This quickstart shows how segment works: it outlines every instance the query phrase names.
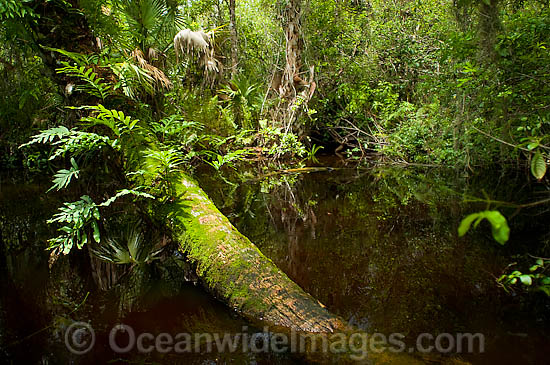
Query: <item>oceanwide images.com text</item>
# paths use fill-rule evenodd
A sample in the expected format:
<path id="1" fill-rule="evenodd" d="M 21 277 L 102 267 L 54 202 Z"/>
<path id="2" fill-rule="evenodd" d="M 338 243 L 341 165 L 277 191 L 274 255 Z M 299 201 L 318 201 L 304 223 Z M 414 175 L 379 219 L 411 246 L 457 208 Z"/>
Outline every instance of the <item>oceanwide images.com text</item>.
<path id="1" fill-rule="evenodd" d="M 130 325 L 118 324 L 111 329 L 108 335 L 108 345 L 113 352 L 121 354 L 134 352 L 141 353 L 196 353 L 211 352 L 224 353 L 245 352 L 260 353 L 264 352 L 283 353 L 301 353 L 348 354 L 352 360 L 363 360 L 371 353 L 377 353 L 387 351 L 395 353 L 410 352 L 455 354 L 464 353 L 484 353 L 485 337 L 480 333 L 441 333 L 437 334 L 423 333 L 417 336 L 412 346 L 407 346 L 406 336 L 401 333 L 392 333 L 388 335 L 380 333 L 367 334 L 363 332 L 324 334 L 306 333 L 293 331 L 286 333 L 271 332 L 266 326 L 262 332 L 251 332 L 245 325 L 240 333 L 189 333 L 185 332 L 174 334 L 164 332 L 158 333 L 143 332 L 138 334 Z M 95 332 L 90 324 L 83 322 L 75 322 L 66 329 L 64 337 L 67 349 L 76 355 L 83 355 L 93 350 L 96 340 Z"/>

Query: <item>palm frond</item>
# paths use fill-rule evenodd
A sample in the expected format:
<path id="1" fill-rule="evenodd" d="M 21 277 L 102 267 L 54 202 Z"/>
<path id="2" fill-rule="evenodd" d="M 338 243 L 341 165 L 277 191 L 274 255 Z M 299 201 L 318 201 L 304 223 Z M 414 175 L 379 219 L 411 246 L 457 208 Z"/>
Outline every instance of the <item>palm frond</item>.
<path id="1" fill-rule="evenodd" d="M 131 52 L 131 54 L 133 59 L 140 67 L 146 71 L 149 75 L 153 79 L 164 88 L 167 89 L 171 88 L 172 84 L 165 74 L 161 70 L 149 63 L 142 51 L 138 47 Z M 150 48 L 149 54 L 152 53 Z"/>
<path id="2" fill-rule="evenodd" d="M 122 234 L 108 237 L 101 245 L 92 249 L 92 252 L 100 259 L 117 264 L 147 264 L 159 258 L 162 248 L 158 249 L 152 245 L 147 243 L 140 228 L 140 221 L 129 224 L 125 230 L 122 230 Z"/>
<path id="3" fill-rule="evenodd" d="M 188 54 L 195 51 L 199 53 L 205 53 L 210 46 L 211 39 L 210 35 L 202 30 L 197 31 L 193 31 L 189 29 L 183 29 L 175 35 L 174 40 L 174 48 L 178 57 L 184 54 Z"/>
<path id="4" fill-rule="evenodd" d="M 136 89 L 144 89 L 147 93 L 152 94 L 154 89 L 153 85 L 154 81 L 152 76 L 147 71 L 130 61 L 125 61 L 110 66 L 115 75 L 117 76 L 118 82 L 114 89 L 121 87 L 125 95 L 131 98 L 136 98 Z"/>

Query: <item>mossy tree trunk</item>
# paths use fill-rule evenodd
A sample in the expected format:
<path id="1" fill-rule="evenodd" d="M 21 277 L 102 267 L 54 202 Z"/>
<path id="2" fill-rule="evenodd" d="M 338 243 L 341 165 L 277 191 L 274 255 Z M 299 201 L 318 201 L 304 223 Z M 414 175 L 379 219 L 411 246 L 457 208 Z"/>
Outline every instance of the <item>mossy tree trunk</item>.
<path id="1" fill-rule="evenodd" d="M 175 227 L 174 237 L 182 250 L 197 267 L 197 272 L 207 289 L 219 299 L 238 311 L 252 322 L 299 331 L 329 333 L 346 329 L 346 325 L 342 320 L 325 309 L 321 303 L 305 292 L 284 273 L 253 244 L 232 225 L 229 221 L 215 206 L 194 180 L 187 176 L 183 176 L 177 186 L 177 192 L 181 197 L 172 210 L 172 217 Z"/>

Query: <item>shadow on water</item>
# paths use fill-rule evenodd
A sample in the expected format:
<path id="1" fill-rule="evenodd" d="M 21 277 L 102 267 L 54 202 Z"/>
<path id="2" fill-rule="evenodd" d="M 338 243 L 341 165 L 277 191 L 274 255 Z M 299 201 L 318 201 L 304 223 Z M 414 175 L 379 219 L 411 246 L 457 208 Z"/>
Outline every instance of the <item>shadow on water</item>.
<path id="1" fill-rule="evenodd" d="M 352 323 L 372 333 L 403 333 L 407 342 L 414 343 L 419 333 L 484 333 L 486 341 L 485 354 L 462 354 L 464 360 L 479 364 L 545 363 L 550 345 L 548 334 L 548 299 L 540 293 L 507 294 L 494 282 L 510 262 L 517 261 L 516 255 L 527 252 L 539 255 L 549 255 L 548 213 L 541 209 L 517 211 L 503 207 L 502 212 L 511 218 L 512 238 L 504 248 L 492 241 L 488 226 L 482 226 L 462 238 L 457 238 L 456 227 L 466 214 L 487 208 L 487 203 L 464 203 L 464 196 L 483 196 L 483 191 L 494 200 L 521 202 L 537 193 L 541 186 L 525 184 L 525 176 L 481 176 L 466 179 L 452 171 L 417 169 L 343 169 L 305 174 L 273 174 L 262 180 L 254 179 L 264 171 L 255 167 L 234 175 L 235 185 L 224 183 L 209 170 L 200 175 L 201 184 L 231 221 L 297 283 L 333 311 Z M 48 186 L 4 184 L 0 188 L 0 362 L 11 363 L 193 363 L 201 364 L 218 363 L 282 364 L 300 362 L 290 354 L 210 353 L 203 351 L 192 354 L 114 354 L 108 342 L 110 330 L 117 323 L 129 324 L 137 333 L 223 333 L 256 332 L 249 324 L 184 277 L 178 257 L 138 271 L 105 292 L 97 287 L 97 273 L 84 250 L 70 259 L 65 258 L 49 271 L 45 240 L 55 233 L 45 223 L 59 204 L 58 198 L 43 195 Z M 93 352 L 79 357 L 68 352 L 63 339 L 64 330 L 75 320 L 88 321 L 95 330 L 97 342 Z"/>

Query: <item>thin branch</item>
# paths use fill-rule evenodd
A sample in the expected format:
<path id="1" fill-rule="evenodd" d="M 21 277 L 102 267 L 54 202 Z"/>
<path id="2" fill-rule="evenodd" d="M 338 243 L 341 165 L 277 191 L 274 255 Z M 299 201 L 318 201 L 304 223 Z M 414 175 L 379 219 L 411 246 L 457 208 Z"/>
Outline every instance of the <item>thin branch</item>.
<path id="1" fill-rule="evenodd" d="M 472 128 L 486 136 L 492 139 L 509 146 L 514 148 L 518 148 L 519 149 L 527 152 L 531 152 L 531 151 L 525 148 L 521 147 L 518 146 L 493 136 L 477 128 L 472 126 Z"/>

